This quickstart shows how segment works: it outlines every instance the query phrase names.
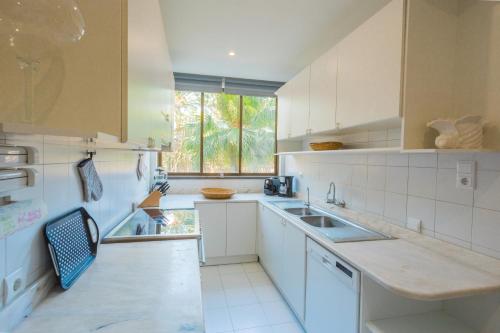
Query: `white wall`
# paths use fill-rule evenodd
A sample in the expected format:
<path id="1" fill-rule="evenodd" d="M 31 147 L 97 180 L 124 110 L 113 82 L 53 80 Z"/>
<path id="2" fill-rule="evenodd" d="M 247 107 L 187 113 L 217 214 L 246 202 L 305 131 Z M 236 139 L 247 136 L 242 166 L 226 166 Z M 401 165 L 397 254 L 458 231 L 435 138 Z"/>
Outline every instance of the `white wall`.
<path id="1" fill-rule="evenodd" d="M 98 149 L 95 158 L 95 164 L 104 186 L 104 197 L 98 202 L 86 203 L 82 202 L 82 191 L 76 167 L 77 162 L 86 157 L 86 148 L 82 146 L 82 139 L 41 136 L 8 136 L 0 139 L 0 143 L 34 146 L 39 150 L 39 163 L 33 166 L 40 174 L 39 180 L 35 187 L 3 194 L 10 194 L 13 200 L 19 201 L 35 198 L 43 198 L 48 208 L 48 215 L 46 219 L 25 229 L 19 230 L 5 238 L 0 238 L 0 282 L 7 275 L 22 267 L 25 285 L 31 284 L 51 268 L 43 234 L 43 228 L 46 221 L 79 207 L 84 206 L 98 223 L 103 235 L 112 226 L 131 212 L 132 203 L 140 201 L 146 196 L 149 184 L 149 177 L 139 182 L 135 172 L 138 153 L 130 151 L 108 150 Z M 0 299 L 0 309 L 6 305 Z M 146 158 L 146 164 L 150 159 Z"/>
<path id="2" fill-rule="evenodd" d="M 424 227 L 423 232 L 427 235 L 459 245 L 500 259 L 500 153 L 454 154 L 398 154 L 372 154 L 300 155 L 283 157 L 285 173 L 298 176 L 298 190 L 302 196 L 306 187 L 310 186 L 311 196 L 316 199 L 325 200 L 329 182 L 334 181 L 337 185 L 338 198 L 345 200 L 348 208 L 377 215 L 392 223 L 405 226 L 408 217 L 421 219 Z M 457 160 L 477 160 L 477 188 L 473 190 L 456 189 L 455 182 Z"/>

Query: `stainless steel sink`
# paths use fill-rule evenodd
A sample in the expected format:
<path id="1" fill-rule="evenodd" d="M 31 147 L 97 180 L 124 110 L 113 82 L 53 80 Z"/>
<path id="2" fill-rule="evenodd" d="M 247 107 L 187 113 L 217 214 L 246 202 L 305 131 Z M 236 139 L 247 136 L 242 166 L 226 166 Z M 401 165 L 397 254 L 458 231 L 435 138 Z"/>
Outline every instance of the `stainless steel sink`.
<path id="1" fill-rule="evenodd" d="M 310 225 L 315 227 L 322 228 L 328 228 L 341 227 L 346 226 L 346 224 L 336 219 L 332 218 L 328 216 L 301 216 L 300 219 Z"/>
<path id="2" fill-rule="evenodd" d="M 314 209 L 309 208 L 305 207 L 301 207 L 303 208 L 289 208 L 283 209 L 287 212 L 294 215 L 301 216 L 319 215 L 323 214 L 322 213 Z"/>

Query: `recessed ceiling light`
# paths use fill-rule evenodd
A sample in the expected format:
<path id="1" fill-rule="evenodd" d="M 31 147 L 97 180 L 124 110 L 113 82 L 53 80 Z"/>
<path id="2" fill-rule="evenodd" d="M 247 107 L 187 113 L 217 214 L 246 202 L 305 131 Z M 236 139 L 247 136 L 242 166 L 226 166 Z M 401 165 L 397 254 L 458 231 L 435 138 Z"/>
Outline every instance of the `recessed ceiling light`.
<path id="1" fill-rule="evenodd" d="M 228 55 L 230 56 L 234 56 L 237 54 L 233 51 L 229 51 Z"/>

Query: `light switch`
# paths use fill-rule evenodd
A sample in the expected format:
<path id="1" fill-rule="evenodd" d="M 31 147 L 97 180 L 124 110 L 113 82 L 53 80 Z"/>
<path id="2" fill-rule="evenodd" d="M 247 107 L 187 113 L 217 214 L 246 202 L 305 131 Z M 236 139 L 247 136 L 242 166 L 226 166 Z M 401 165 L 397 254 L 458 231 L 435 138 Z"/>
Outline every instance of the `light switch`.
<path id="1" fill-rule="evenodd" d="M 475 188 L 475 184 L 476 162 L 474 161 L 457 161 L 457 170 L 456 187 L 460 189 L 468 189 L 472 190 Z"/>

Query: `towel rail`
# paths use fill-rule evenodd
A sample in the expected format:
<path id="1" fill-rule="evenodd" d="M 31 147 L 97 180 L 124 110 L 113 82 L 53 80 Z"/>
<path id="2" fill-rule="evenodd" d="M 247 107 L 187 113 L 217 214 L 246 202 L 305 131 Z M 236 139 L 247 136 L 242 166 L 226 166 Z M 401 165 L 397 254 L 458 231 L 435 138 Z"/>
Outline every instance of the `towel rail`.
<path id="1" fill-rule="evenodd" d="M 17 190 L 22 189 L 26 187 L 31 187 L 35 185 L 37 176 L 37 172 L 35 169 L 27 168 L 22 168 L 20 169 L 0 169 L 0 193 L 4 192 Z"/>
<path id="2" fill-rule="evenodd" d="M 29 164 L 33 164 L 37 163 L 38 159 L 38 153 L 37 149 L 33 147 L 23 146 L 18 146 L 0 145 L 0 166 L 5 167 L 11 167 L 16 165 Z"/>

